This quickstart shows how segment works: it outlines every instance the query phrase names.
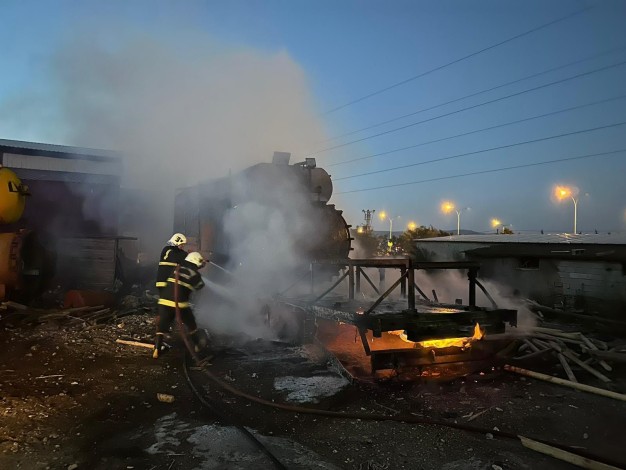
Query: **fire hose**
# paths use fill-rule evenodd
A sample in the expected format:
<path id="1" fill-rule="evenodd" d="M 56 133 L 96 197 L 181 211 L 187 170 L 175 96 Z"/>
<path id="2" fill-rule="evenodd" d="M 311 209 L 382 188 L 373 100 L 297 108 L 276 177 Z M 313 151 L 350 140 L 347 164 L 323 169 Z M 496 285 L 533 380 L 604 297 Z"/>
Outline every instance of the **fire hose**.
<path id="1" fill-rule="evenodd" d="M 185 345 L 189 353 L 196 363 L 200 364 L 201 362 L 195 350 L 190 343 L 189 339 L 185 332 L 180 309 L 178 302 L 179 286 L 179 264 L 175 268 L 174 300 L 177 325 Z M 225 414 L 221 413 L 217 408 L 213 406 L 204 399 L 189 377 L 187 361 L 186 358 L 184 364 L 184 370 L 185 376 L 190 387 L 195 396 L 199 399 L 200 403 L 205 407 L 222 422 L 233 422 L 232 418 L 228 419 Z M 275 467 L 281 470 L 287 470 L 287 468 L 247 429 L 241 424 L 233 423 L 240 431 L 274 463 Z M 185 358 L 189 356 L 186 353 Z"/>
<path id="2" fill-rule="evenodd" d="M 369 413 L 349 413 L 317 409 L 272 402 L 256 396 L 248 394 L 223 381 L 203 367 L 199 358 L 183 333 L 178 304 L 177 300 L 178 284 L 175 284 L 175 295 L 176 313 L 180 330 L 190 355 L 195 361 L 197 366 L 208 379 L 224 390 L 233 395 L 264 406 L 294 413 L 305 414 L 341 419 L 372 421 L 391 421 L 409 424 L 429 425 L 440 426 L 484 435 L 486 434 L 514 440 L 524 443 L 528 438 L 515 433 L 450 422 L 410 416 L 393 416 Z M 544 445 L 550 446 L 563 451 L 613 467 L 617 469 L 622 468 L 622 464 L 586 451 L 581 449 L 550 441 L 532 438 L 532 440 Z M 186 378 L 192 391 L 204 406 L 213 409 L 200 394 L 190 378 L 189 372 L 188 355 L 186 355 L 183 366 Z M 279 468 L 285 468 L 249 431 L 242 426 L 237 426 L 243 431 L 266 453 Z M 176 279 L 178 283 L 178 266 L 176 272 Z M 218 417 L 222 413 L 216 412 Z"/>

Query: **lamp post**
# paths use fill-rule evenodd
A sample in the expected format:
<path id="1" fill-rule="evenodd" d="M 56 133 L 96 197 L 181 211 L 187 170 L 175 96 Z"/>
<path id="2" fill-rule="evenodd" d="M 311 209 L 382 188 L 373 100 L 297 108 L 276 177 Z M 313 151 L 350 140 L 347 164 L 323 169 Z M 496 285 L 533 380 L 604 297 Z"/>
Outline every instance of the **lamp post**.
<path id="1" fill-rule="evenodd" d="M 382 220 L 388 219 L 390 225 L 389 234 L 388 246 L 390 252 L 393 245 L 392 239 L 393 223 L 393 217 L 392 217 L 385 212 L 387 211 L 381 211 L 379 214 L 379 218 Z M 400 216 L 395 217 L 400 219 Z"/>
<path id="2" fill-rule="evenodd" d="M 498 233 L 498 228 L 501 224 L 501 222 L 500 220 L 496 218 L 492 218 L 491 221 L 491 226 L 496 229 L 496 233 Z"/>
<path id="3" fill-rule="evenodd" d="M 555 197 L 560 201 L 569 198 L 573 201 L 574 207 L 574 229 L 573 233 L 576 234 L 577 232 L 577 206 L 578 200 L 575 198 L 578 192 L 577 188 L 574 188 L 566 186 L 556 186 L 554 192 Z"/>
<path id="4" fill-rule="evenodd" d="M 413 221 L 411 221 L 407 224 L 407 228 L 412 231 L 417 229 L 417 223 Z"/>
<path id="5" fill-rule="evenodd" d="M 460 235 L 460 216 L 462 211 L 470 208 L 465 208 L 457 209 L 454 203 L 449 201 L 447 201 L 442 203 L 441 208 L 442 212 L 446 214 L 447 214 L 453 211 L 456 212 L 457 216 L 457 235 Z"/>

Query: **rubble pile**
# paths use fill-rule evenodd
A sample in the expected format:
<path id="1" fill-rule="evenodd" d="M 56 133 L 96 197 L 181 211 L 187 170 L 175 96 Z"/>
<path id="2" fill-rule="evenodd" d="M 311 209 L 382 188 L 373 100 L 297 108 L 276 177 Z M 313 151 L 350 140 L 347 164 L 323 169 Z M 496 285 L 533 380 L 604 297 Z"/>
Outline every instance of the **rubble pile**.
<path id="1" fill-rule="evenodd" d="M 610 363 L 626 364 L 626 342 L 618 340 L 607 342 L 585 335 L 580 332 L 569 332 L 559 329 L 540 327 L 535 327 L 524 338 L 513 361 L 518 363 L 524 361 L 528 362 L 540 358 L 556 358 L 568 379 L 572 382 L 579 383 L 579 378 L 574 372 L 579 370 L 589 373 L 604 384 L 609 384 L 614 381 L 606 374 L 613 371 L 613 367 Z"/>
<path id="2" fill-rule="evenodd" d="M 154 308 L 155 298 L 147 292 L 141 297 L 126 295 L 115 308 L 103 305 L 84 306 L 68 308 L 37 308 L 10 301 L 0 303 L 0 318 L 12 325 L 36 325 L 48 322 L 62 324 L 74 325 L 87 328 L 102 324 L 115 322 L 124 317 L 138 313 L 150 311 Z"/>

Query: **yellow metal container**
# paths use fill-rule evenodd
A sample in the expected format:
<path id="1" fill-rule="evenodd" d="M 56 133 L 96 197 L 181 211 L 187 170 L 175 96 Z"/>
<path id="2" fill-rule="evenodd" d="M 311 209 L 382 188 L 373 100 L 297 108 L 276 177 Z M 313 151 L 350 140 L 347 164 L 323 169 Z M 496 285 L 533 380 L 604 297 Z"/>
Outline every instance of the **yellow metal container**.
<path id="1" fill-rule="evenodd" d="M 9 169 L 0 166 L 0 224 L 9 224 L 17 221 L 22 215 L 24 210 L 26 197 L 29 191 L 22 185 L 21 181 L 14 172 Z"/>
<path id="2" fill-rule="evenodd" d="M 23 237 L 17 232 L 11 233 L 0 233 L 0 284 L 10 288 L 16 288 L 20 286 L 21 282 L 22 261 L 20 254 L 22 246 Z"/>

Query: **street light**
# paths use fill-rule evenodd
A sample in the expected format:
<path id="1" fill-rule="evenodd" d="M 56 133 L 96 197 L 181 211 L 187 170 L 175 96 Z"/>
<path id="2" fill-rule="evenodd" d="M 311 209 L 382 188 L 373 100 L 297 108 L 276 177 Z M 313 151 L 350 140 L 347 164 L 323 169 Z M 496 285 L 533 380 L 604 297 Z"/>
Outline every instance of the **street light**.
<path id="1" fill-rule="evenodd" d="M 388 219 L 390 225 L 388 245 L 390 252 L 393 245 L 392 240 L 393 220 L 394 218 L 387 214 L 386 211 L 381 211 L 379 214 L 379 218 L 382 220 Z M 395 218 L 400 218 L 400 216 L 396 216 Z"/>
<path id="2" fill-rule="evenodd" d="M 492 218 L 491 221 L 491 226 L 497 230 L 497 229 L 502 223 L 499 219 L 495 218 Z"/>
<path id="3" fill-rule="evenodd" d="M 504 224 L 503 222 L 496 218 L 492 218 L 490 222 L 492 227 L 496 229 L 496 233 L 500 233 L 500 229 L 497 227 L 501 227 L 501 233 L 504 234 L 508 234 L 506 233 L 512 234 L 513 225 L 511 224 Z M 506 232 L 507 226 L 509 231 L 510 232 Z"/>
<path id="4" fill-rule="evenodd" d="M 389 242 L 391 242 L 392 232 L 393 219 L 385 212 L 387 211 L 381 211 L 379 214 L 379 218 L 382 220 L 388 219 L 388 220 L 390 224 L 389 238 Z"/>
<path id="5" fill-rule="evenodd" d="M 413 221 L 411 221 L 407 224 L 407 228 L 412 231 L 416 229 L 417 227 L 417 223 Z"/>
<path id="6" fill-rule="evenodd" d="M 574 205 L 574 234 L 578 233 L 577 232 L 577 206 L 578 200 L 575 198 L 578 194 L 578 188 L 565 186 L 556 186 L 554 190 L 554 195 L 558 201 L 562 201 L 565 199 L 569 198 L 573 201 Z"/>
<path id="7" fill-rule="evenodd" d="M 455 203 L 448 201 L 446 201 L 441 204 L 441 209 L 444 214 L 447 214 L 452 212 L 452 211 L 456 212 L 457 216 L 457 235 L 460 235 L 460 216 L 462 211 L 464 210 L 468 210 L 470 208 L 464 207 L 466 208 L 456 209 Z"/>

